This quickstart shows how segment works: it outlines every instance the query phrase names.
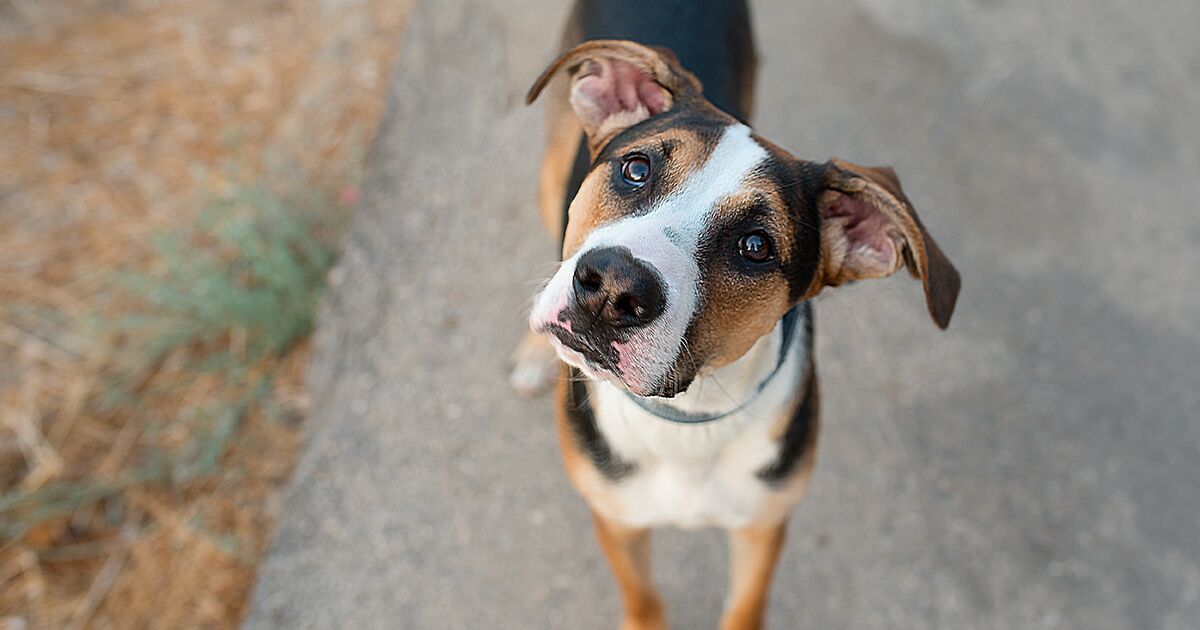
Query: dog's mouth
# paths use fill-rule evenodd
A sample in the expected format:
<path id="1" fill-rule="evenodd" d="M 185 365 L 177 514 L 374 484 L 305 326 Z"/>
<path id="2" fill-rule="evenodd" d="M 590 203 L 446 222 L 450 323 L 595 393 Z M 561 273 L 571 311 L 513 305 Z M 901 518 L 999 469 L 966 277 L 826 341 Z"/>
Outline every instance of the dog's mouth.
<path id="1" fill-rule="evenodd" d="M 643 383 L 627 374 L 623 368 L 619 349 L 613 345 L 603 346 L 588 338 L 577 334 L 560 325 L 552 323 L 540 328 L 537 332 L 547 335 L 561 360 L 569 365 L 578 369 L 589 378 L 608 381 L 638 396 L 649 397 L 672 397 L 686 390 L 692 378 L 684 380 L 669 378 L 662 383 Z"/>
<path id="2" fill-rule="evenodd" d="M 623 382 L 621 370 L 618 366 L 619 362 L 615 348 L 609 348 L 605 351 L 586 338 L 576 334 L 557 324 L 550 324 L 538 332 L 548 336 L 561 359 L 568 364 L 584 372 L 589 377 Z"/>

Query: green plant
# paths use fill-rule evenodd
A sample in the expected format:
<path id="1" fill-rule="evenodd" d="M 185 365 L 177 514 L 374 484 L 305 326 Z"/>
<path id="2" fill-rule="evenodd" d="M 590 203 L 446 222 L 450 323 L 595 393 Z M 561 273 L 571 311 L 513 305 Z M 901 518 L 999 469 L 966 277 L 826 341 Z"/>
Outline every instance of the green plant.
<path id="1" fill-rule="evenodd" d="M 163 266 L 159 273 L 125 273 L 122 283 L 146 304 L 144 309 L 120 320 L 120 329 L 143 336 L 128 356 L 134 367 L 150 366 L 178 347 L 195 346 L 210 348 L 225 341 L 226 351 L 212 352 L 202 367 L 227 369 L 268 356 L 280 356 L 311 331 L 316 304 L 324 285 L 324 276 L 336 257 L 330 241 L 336 230 L 327 216 L 300 204 L 289 204 L 283 198 L 259 188 L 241 188 L 201 216 L 197 229 L 158 237 L 155 248 Z"/>
<path id="2" fill-rule="evenodd" d="M 203 213 L 194 227 L 156 237 L 154 247 L 157 263 L 151 271 L 128 271 L 118 274 L 117 284 L 127 291 L 119 315 L 96 316 L 97 329 L 107 339 L 115 339 L 115 352 L 105 372 L 104 394 L 93 402 L 102 415 L 121 416 L 154 438 L 168 433 L 185 438 L 146 445 L 137 461 L 112 478 L 63 481 L 29 492 L 13 492 L 0 496 L 0 540 L 18 538 L 33 524 L 70 514 L 91 503 L 120 501 L 124 489 L 154 485 L 178 486 L 219 473 L 220 464 L 248 414 L 259 409 L 272 416 L 270 374 L 281 358 L 310 333 L 327 271 L 335 259 L 334 240 L 338 231 L 338 218 L 327 206 L 285 197 L 257 187 L 241 187 Z M 180 396 L 201 373 L 210 375 L 220 385 L 207 388 L 198 401 L 166 406 L 175 411 L 168 417 L 157 416 L 158 401 Z"/>

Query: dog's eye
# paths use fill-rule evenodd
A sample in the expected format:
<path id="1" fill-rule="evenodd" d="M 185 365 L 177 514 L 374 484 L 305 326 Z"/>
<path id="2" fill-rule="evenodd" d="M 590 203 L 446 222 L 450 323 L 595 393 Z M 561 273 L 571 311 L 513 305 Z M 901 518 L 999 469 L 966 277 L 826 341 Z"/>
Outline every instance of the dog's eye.
<path id="1" fill-rule="evenodd" d="M 755 231 L 741 237 L 738 243 L 739 255 L 749 261 L 756 263 L 761 263 L 769 261 L 773 258 L 773 249 L 769 237 L 762 231 Z"/>
<path id="2" fill-rule="evenodd" d="M 622 177 L 627 184 L 638 187 L 644 185 L 649 179 L 651 171 L 651 166 L 649 158 L 641 154 L 633 154 L 624 159 L 621 166 L 621 171 Z"/>

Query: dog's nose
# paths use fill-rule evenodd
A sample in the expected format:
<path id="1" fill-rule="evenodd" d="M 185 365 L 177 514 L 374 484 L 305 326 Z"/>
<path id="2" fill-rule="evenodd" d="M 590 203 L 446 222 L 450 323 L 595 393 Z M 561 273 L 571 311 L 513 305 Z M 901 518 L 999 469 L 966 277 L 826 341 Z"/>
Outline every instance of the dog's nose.
<path id="1" fill-rule="evenodd" d="M 650 266 L 636 259 L 627 247 L 604 247 L 585 252 L 577 262 L 573 278 L 574 300 L 579 310 L 590 316 L 584 326 L 599 323 L 616 328 L 629 328 L 647 325 L 662 313 L 665 303 L 665 292 L 658 273 Z"/>

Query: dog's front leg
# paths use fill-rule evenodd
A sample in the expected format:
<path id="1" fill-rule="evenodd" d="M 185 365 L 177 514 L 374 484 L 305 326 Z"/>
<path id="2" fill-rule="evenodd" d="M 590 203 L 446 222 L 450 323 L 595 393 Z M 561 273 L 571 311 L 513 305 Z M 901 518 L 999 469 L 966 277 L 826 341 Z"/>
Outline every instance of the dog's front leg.
<path id="1" fill-rule="evenodd" d="M 756 630 L 762 627 L 768 592 L 774 571 L 785 537 L 786 520 L 775 526 L 742 528 L 730 532 L 730 588 L 726 610 L 721 621 L 721 630 Z"/>
<path id="2" fill-rule="evenodd" d="M 598 539 L 616 579 L 624 608 L 624 615 L 620 630 L 658 630 L 667 628 L 662 602 L 651 582 L 650 553 L 650 530 L 626 527 L 593 513 L 593 518 Z"/>

